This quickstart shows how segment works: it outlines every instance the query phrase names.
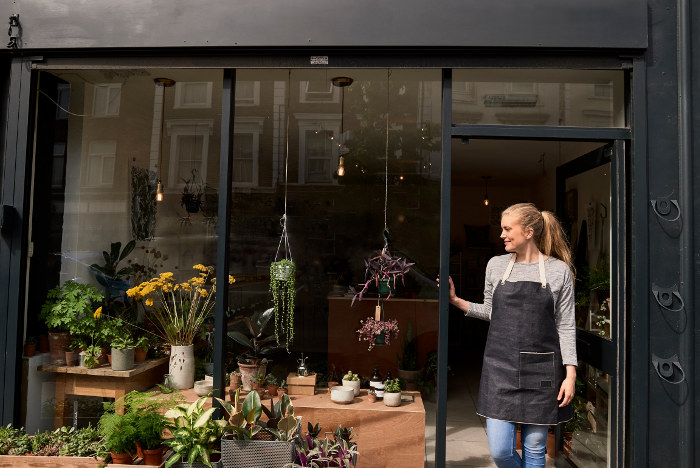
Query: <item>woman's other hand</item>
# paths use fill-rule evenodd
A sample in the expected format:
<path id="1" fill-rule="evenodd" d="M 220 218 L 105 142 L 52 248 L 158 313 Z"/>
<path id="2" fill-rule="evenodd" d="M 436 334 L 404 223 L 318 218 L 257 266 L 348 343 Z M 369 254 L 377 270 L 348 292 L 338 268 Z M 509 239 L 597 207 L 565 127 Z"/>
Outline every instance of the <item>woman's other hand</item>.
<path id="1" fill-rule="evenodd" d="M 573 399 L 575 392 L 576 370 L 575 366 L 567 365 L 566 367 L 567 371 L 567 375 L 562 384 L 557 400 L 560 401 L 559 407 L 564 407 L 571 403 Z"/>

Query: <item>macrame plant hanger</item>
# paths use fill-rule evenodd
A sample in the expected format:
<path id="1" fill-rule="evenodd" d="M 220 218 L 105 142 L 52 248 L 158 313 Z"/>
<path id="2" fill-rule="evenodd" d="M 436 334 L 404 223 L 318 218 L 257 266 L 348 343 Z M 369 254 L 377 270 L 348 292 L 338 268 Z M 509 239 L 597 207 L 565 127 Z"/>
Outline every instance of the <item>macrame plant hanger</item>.
<path id="1" fill-rule="evenodd" d="M 387 68 L 386 95 L 386 114 L 385 137 L 385 189 L 384 212 L 384 227 L 382 232 L 382 236 L 384 240 L 384 245 L 381 252 L 383 254 L 388 252 L 389 242 L 389 233 L 387 220 L 388 206 L 388 172 L 389 150 L 389 99 L 390 95 L 389 90 L 391 70 Z M 380 320 L 384 321 L 384 310 L 382 306 L 381 293 L 378 296 L 378 301 L 375 310 L 375 320 Z"/>
<path id="2" fill-rule="evenodd" d="M 277 343 L 281 345 L 281 332 L 286 332 L 286 340 L 285 347 L 289 353 L 289 346 L 293 339 L 296 266 L 293 262 L 291 249 L 288 236 L 287 221 L 288 175 L 290 112 L 289 108 L 291 87 L 291 68 L 288 75 L 288 82 L 286 99 L 285 152 L 284 183 L 284 211 L 280 222 L 282 230 L 277 250 L 274 259 L 270 267 L 270 290 L 272 297 L 275 316 L 275 335 Z"/>

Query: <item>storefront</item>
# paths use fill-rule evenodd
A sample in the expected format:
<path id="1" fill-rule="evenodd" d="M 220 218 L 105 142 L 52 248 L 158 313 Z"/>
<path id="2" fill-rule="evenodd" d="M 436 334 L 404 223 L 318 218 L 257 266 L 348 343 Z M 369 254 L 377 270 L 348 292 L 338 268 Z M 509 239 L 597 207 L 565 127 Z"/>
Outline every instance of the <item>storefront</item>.
<path id="1" fill-rule="evenodd" d="M 269 372 L 287 375 L 303 352 L 314 369 L 331 381 L 351 369 L 368 378 L 375 368 L 398 375 L 409 329 L 415 339 L 417 369 L 435 364 L 435 375 L 421 381 L 424 399 L 435 382 L 434 404 L 425 398 L 427 467 L 460 461 L 451 454 L 452 385 L 477 381 L 487 326 L 449 309 L 446 288 L 438 289 L 434 279 L 451 275 L 461 297 L 480 300 L 487 260 L 503 252 L 498 238 L 501 209 L 525 200 L 556 212 L 567 229 L 576 258 L 579 425 L 557 460 L 577 466 L 693 466 L 698 458 L 692 447 L 697 440 L 693 299 L 696 293 L 694 200 L 698 170 L 691 164 L 699 142 L 691 131 L 698 88 L 691 85 L 699 58 L 690 54 L 690 6 L 681 3 L 672 17 L 664 5 L 637 1 L 580 5 L 548 2 L 478 6 L 449 2 L 439 8 L 418 2 L 379 6 L 366 2 L 343 8 L 315 1 L 301 6 L 282 2 L 236 6 L 212 0 L 196 6 L 145 5 L 120 1 L 119 12 L 104 4 L 45 8 L 40 1 L 28 0 L 0 8 L 6 17 L 20 14 L 2 59 L 3 107 L 2 237 L 0 278 L 4 360 L 3 424 L 34 426 L 47 414 L 33 411 L 31 401 L 50 402 L 20 354 L 24 340 L 47 329 L 38 314 L 49 290 L 70 280 L 98 286 L 109 296 L 167 271 L 189 279 L 194 264 L 212 265 L 223 279 L 233 274 L 236 283 L 218 282 L 214 323 L 230 323 L 269 308 L 270 262 L 292 257 L 296 265 L 294 324 L 277 323 L 277 332 L 291 343 L 273 356 Z M 413 265 L 385 302 L 372 289 L 358 302 L 358 286 L 365 282 L 365 260 L 384 248 Z M 393 344 L 368 350 L 355 331 L 379 304 L 383 319 L 396 319 L 400 331 Z M 233 327 L 214 327 L 208 361 L 213 361 L 216 387 L 241 350 L 227 334 Z M 100 283 L 94 264 L 104 264 L 102 252 L 134 240 L 134 250 L 123 258 L 125 288 Z"/>

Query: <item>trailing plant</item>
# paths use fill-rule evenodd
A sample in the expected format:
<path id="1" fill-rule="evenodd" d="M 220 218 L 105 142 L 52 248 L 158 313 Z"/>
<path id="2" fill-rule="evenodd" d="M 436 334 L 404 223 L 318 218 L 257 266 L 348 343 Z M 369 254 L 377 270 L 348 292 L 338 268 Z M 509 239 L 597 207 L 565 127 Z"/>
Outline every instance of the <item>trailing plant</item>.
<path id="1" fill-rule="evenodd" d="M 398 368 L 402 370 L 418 370 L 418 355 L 417 340 L 413 337 L 412 322 L 409 321 L 404 341 L 402 355 L 397 354 Z"/>
<path id="2" fill-rule="evenodd" d="M 142 168 L 131 166 L 131 227 L 132 237 L 137 240 L 149 240 L 154 238 L 157 207 L 156 197 L 157 185 L 157 176 L 155 172 Z"/>
<path id="3" fill-rule="evenodd" d="M 361 326 L 356 332 L 358 335 L 358 341 L 366 341 L 369 343 L 368 350 L 371 351 L 375 345 L 375 339 L 380 335 L 384 334 L 386 346 L 390 344 L 392 339 L 397 339 L 399 331 L 397 320 L 377 320 L 373 317 L 369 317 L 366 319 L 360 321 Z"/>
<path id="4" fill-rule="evenodd" d="M 103 297 L 94 286 L 79 283 L 70 280 L 61 285 L 55 287 L 48 292 L 46 302 L 42 305 L 40 316 L 45 322 L 49 329 L 59 331 L 67 331 L 78 335 L 83 331 L 83 327 L 87 327 L 86 323 L 93 318 L 93 305 L 102 301 Z"/>
<path id="5" fill-rule="evenodd" d="M 289 345 L 293 342 L 294 336 L 295 281 L 296 267 L 295 263 L 288 259 L 283 259 L 270 264 L 270 291 L 272 295 L 273 307 L 275 315 L 275 337 L 278 344 L 282 345 L 281 337 L 286 337 L 285 346 L 289 352 Z"/>
<path id="6" fill-rule="evenodd" d="M 392 256 L 386 246 L 374 256 L 365 260 L 365 283 L 357 286 L 362 288 L 354 295 L 351 303 L 351 307 L 356 300 L 361 300 L 372 284 L 379 288 L 381 282 L 386 282 L 389 287 L 389 292 L 386 299 L 390 298 L 394 289 L 396 288 L 396 282 L 399 278 L 404 285 L 404 278 L 414 263 L 408 262 L 405 258 Z"/>
<path id="7" fill-rule="evenodd" d="M 176 282 L 173 273 L 166 272 L 127 291 L 127 295 L 142 304 L 146 308 L 147 316 L 154 325 L 163 340 L 170 345 L 186 346 L 192 344 L 205 320 L 211 315 L 215 302 L 215 279 L 212 275 L 214 271 L 214 267 L 197 264 L 192 267 L 200 273 L 181 284 Z M 236 280 L 229 274 L 229 284 L 233 284 Z"/>

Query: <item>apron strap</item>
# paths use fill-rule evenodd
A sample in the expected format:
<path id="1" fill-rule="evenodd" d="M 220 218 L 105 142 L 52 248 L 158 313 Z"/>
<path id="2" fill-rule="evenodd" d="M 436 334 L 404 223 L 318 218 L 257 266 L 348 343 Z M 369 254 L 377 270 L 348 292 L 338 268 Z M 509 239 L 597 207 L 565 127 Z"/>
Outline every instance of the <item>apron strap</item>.
<path id="1" fill-rule="evenodd" d="M 514 265 L 516 259 L 516 255 L 514 252 L 512 255 L 511 253 L 511 258 L 506 270 L 503 276 L 501 281 L 501 285 L 505 284 L 505 282 L 508 278 L 509 277 Z"/>
<path id="2" fill-rule="evenodd" d="M 539 272 L 540 281 L 542 285 L 542 288 L 546 288 L 546 283 L 547 285 L 543 256 L 540 251 L 538 260 Z M 507 267 L 501 280 L 501 284 L 503 285 L 509 277 L 513 268 L 516 259 L 516 255 L 517 254 L 513 253 Z"/>
<path id="3" fill-rule="evenodd" d="M 546 288 L 546 283 L 547 285 L 545 270 L 543 256 L 541 252 L 539 254 L 539 271 L 540 281 L 542 285 L 542 288 Z"/>

